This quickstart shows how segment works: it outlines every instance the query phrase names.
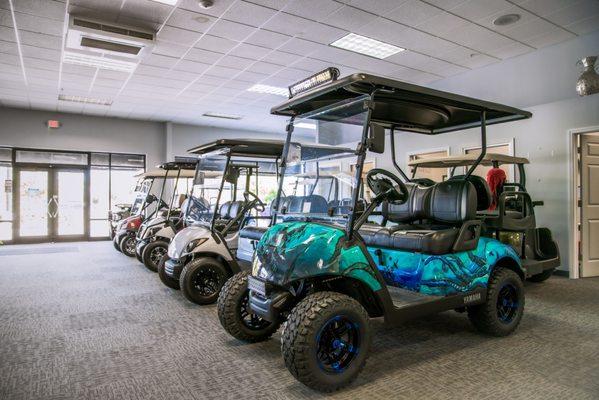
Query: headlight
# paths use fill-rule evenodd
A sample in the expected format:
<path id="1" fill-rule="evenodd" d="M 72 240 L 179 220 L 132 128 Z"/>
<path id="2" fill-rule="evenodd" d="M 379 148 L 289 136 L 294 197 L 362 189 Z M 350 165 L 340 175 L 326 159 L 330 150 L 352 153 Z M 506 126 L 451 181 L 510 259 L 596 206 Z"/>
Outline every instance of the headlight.
<path id="1" fill-rule="evenodd" d="M 199 239 L 195 239 L 189 242 L 185 248 L 185 253 L 189 253 L 193 251 L 196 247 L 202 244 L 207 241 L 207 238 L 201 238 Z"/>
<path id="2" fill-rule="evenodd" d="M 252 275 L 254 276 L 258 276 L 259 274 L 258 275 L 259 270 L 262 265 L 262 263 L 259 259 L 257 255 L 255 254 L 253 258 L 252 265 Z"/>

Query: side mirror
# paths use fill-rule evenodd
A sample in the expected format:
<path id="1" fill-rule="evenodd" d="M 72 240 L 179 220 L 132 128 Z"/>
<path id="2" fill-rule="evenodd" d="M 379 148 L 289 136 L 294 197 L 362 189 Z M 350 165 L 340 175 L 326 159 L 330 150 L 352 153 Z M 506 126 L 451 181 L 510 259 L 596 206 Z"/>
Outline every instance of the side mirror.
<path id="1" fill-rule="evenodd" d="M 225 181 L 229 183 L 234 184 L 236 183 L 238 179 L 240 174 L 240 170 L 239 169 L 234 167 L 230 167 L 227 172 L 227 173 L 225 177 Z"/>
<path id="2" fill-rule="evenodd" d="M 150 204 L 157 201 L 157 197 L 156 196 L 152 194 L 148 194 L 146 198 L 146 203 L 149 204 Z"/>
<path id="3" fill-rule="evenodd" d="M 369 136 L 368 140 L 367 145 L 368 150 L 372 152 L 381 154 L 384 153 L 385 143 L 385 129 L 383 126 L 373 123 L 370 124 Z"/>

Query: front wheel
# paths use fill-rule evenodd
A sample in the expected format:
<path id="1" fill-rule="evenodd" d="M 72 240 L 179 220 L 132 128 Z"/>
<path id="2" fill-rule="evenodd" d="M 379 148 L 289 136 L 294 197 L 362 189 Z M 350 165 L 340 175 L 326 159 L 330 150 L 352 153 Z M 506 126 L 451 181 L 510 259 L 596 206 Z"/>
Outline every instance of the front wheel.
<path id="1" fill-rule="evenodd" d="M 162 258 L 158 266 L 158 275 L 162 283 L 168 287 L 173 289 L 180 290 L 179 280 L 173 278 L 169 276 L 165 273 L 165 263 L 170 258 L 166 255 L 162 257 Z"/>
<path id="2" fill-rule="evenodd" d="M 211 257 L 200 257 L 186 264 L 181 273 L 179 280 L 181 289 L 185 297 L 189 300 L 197 304 L 204 305 L 211 304 L 217 301 L 221 289 L 229 277 L 229 272 L 221 262 Z"/>
<path id="3" fill-rule="evenodd" d="M 130 257 L 134 257 L 135 253 L 136 239 L 134 235 L 125 235 L 121 240 L 119 246 L 122 253 Z"/>
<path id="4" fill-rule="evenodd" d="M 243 271 L 235 275 L 228 280 L 222 289 L 217 304 L 218 314 L 219 320 L 224 329 L 236 339 L 252 343 L 268 340 L 278 328 L 280 324 L 278 321 L 270 322 L 253 313 L 249 305 L 249 298 L 248 281 L 249 271 Z"/>
<path id="5" fill-rule="evenodd" d="M 163 258 L 166 254 L 168 249 L 168 244 L 160 240 L 157 240 L 146 245 L 143 249 L 141 257 L 143 263 L 150 271 L 157 272 L 158 270 L 158 265 Z"/>
<path id="6" fill-rule="evenodd" d="M 332 392 L 350 384 L 357 376 L 365 365 L 371 342 L 371 333 L 368 314 L 361 304 L 349 296 L 335 292 L 319 292 L 307 296 L 293 309 L 283 329 L 281 340 L 281 349 L 286 366 L 294 377 L 308 387 L 323 392 Z"/>
<path id="7" fill-rule="evenodd" d="M 118 242 L 114 239 L 112 240 L 114 248 L 118 251 L 121 252 L 121 250 Z"/>
<path id="8" fill-rule="evenodd" d="M 487 334 L 495 336 L 506 336 L 512 333 L 518 326 L 523 315 L 525 301 L 524 288 L 523 283 L 519 276 L 513 271 L 505 268 L 496 269 L 490 278 L 487 290 L 487 298 L 485 303 L 479 305 L 468 307 L 468 317 L 475 327 L 480 331 Z"/>
<path id="9" fill-rule="evenodd" d="M 534 275 L 528 278 L 529 281 L 537 283 L 543 282 L 550 278 L 553 274 L 555 270 L 556 269 L 548 269 L 550 270 L 546 270 L 539 274 Z"/>

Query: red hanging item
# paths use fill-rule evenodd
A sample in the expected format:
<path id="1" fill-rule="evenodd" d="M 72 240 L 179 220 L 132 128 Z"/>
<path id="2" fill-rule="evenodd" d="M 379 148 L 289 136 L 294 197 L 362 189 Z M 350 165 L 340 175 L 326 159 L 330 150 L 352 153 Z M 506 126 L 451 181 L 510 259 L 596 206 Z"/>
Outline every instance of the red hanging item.
<path id="1" fill-rule="evenodd" d="M 489 170 L 487 174 L 486 179 L 492 194 L 492 203 L 488 210 L 493 210 L 497 209 L 498 199 L 500 195 L 503 190 L 503 186 L 507 179 L 505 171 L 500 168 L 495 167 Z"/>

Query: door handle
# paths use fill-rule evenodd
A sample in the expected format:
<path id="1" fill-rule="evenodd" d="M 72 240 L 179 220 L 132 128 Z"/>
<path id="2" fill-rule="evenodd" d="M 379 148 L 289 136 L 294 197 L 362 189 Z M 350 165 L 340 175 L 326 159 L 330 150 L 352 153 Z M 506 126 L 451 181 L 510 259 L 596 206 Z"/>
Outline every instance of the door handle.
<path id="1" fill-rule="evenodd" d="M 58 197 L 57 195 L 53 195 L 48 202 L 47 209 L 47 213 L 50 218 L 56 218 L 58 215 Z M 51 212 L 50 208 L 52 203 L 56 204 L 56 208 L 55 212 Z"/>

